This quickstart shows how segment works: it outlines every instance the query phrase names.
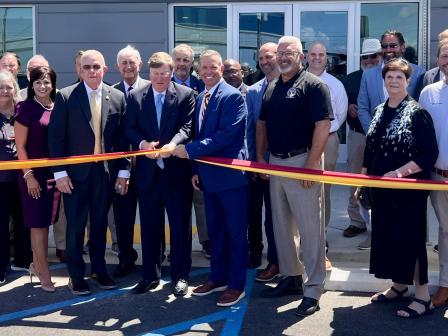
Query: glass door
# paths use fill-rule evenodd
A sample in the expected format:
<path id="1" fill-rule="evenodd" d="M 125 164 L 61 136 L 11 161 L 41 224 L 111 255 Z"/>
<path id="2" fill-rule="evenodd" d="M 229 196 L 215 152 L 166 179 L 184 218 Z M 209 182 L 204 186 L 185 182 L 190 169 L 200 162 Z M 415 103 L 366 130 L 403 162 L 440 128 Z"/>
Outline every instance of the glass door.
<path id="1" fill-rule="evenodd" d="M 281 36 L 292 34 L 292 5 L 278 5 L 234 5 L 232 12 L 232 45 L 228 47 L 232 50 L 229 54 L 243 65 L 249 66 L 254 73 L 257 69 L 258 51 L 261 45 L 268 42 L 277 42 Z"/>
<path id="2" fill-rule="evenodd" d="M 294 35 L 299 37 L 303 45 L 305 55 L 309 45 L 316 41 L 323 43 L 326 46 L 328 59 L 327 68 L 327 72 L 339 78 L 354 70 L 355 62 L 355 23 L 353 19 L 355 9 L 354 5 L 350 3 L 327 4 L 323 3 L 317 4 L 295 4 L 293 12 L 294 20 Z M 346 162 L 346 129 L 345 124 L 338 131 L 341 141 L 338 162 Z"/>

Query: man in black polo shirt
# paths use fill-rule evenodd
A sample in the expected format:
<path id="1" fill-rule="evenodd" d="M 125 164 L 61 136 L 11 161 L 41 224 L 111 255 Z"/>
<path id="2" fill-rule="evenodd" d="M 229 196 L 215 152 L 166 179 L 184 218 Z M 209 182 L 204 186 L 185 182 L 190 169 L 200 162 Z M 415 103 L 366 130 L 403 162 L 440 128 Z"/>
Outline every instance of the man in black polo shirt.
<path id="1" fill-rule="evenodd" d="M 265 95 L 257 127 L 257 160 L 262 163 L 268 146 L 270 150 L 270 164 L 311 169 L 321 169 L 321 157 L 327 141 L 332 117 L 331 101 L 328 87 L 317 77 L 305 71 L 302 62 L 304 57 L 301 42 L 294 36 L 284 36 L 278 41 L 277 60 L 281 73 L 280 79 L 269 86 Z M 325 275 L 325 230 L 320 218 L 320 200 L 321 184 L 308 181 L 300 181 L 272 176 L 270 180 L 270 187 L 274 232 L 277 249 L 280 272 L 286 276 L 276 287 L 262 292 L 263 297 L 275 297 L 302 293 L 302 274 L 306 271 L 307 279 L 304 284 L 303 299 L 296 312 L 300 316 L 312 315 L 319 307 L 319 301 L 324 289 Z M 303 256 L 303 264 L 300 258 L 300 248 Z"/>

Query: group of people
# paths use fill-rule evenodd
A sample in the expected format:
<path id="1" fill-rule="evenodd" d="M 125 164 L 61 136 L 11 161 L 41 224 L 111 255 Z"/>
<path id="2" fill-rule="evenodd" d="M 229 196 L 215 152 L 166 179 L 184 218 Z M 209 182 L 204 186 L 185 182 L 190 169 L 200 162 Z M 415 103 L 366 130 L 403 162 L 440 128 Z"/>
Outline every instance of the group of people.
<path id="1" fill-rule="evenodd" d="M 109 209 L 114 210 L 120 259 L 112 276 L 124 277 L 134 270 L 137 253 L 133 248 L 133 228 L 137 203 L 140 214 L 142 253 L 142 278 L 131 292 L 140 295 L 160 285 L 161 263 L 165 260 L 165 212 L 168 218 L 170 234 L 170 272 L 173 295 L 182 296 L 188 293 L 192 239 L 192 203 L 195 211 L 200 241 L 206 254 L 212 256 L 208 280 L 192 290 L 192 295 L 204 296 L 218 291 L 217 306 L 232 306 L 245 297 L 246 269 L 260 267 L 262 258 L 262 212 L 264 208 L 268 266 L 257 274 L 256 281 L 266 282 L 282 277 L 278 284 L 261 292 L 262 297 L 303 296 L 295 314 L 303 317 L 317 312 L 330 262 L 326 255 L 325 229 L 330 220 L 330 185 L 246 172 L 194 161 L 206 156 L 255 161 L 289 167 L 335 170 L 339 148 L 339 128 L 348 120 L 348 168 L 351 172 L 398 178 L 404 177 L 445 180 L 448 176 L 444 137 L 447 121 L 448 31 L 441 32 L 437 55 L 437 68 L 427 72 L 404 59 L 405 39 L 399 31 L 388 30 L 378 39 L 364 39 L 360 58 L 361 69 L 340 80 L 326 72 L 327 52 L 325 43 L 316 41 L 310 45 L 305 56 L 300 40 L 293 36 L 282 36 L 277 43 L 267 42 L 258 50 L 258 65 L 265 77 L 249 87 L 243 83 L 244 73 L 239 62 L 233 59 L 223 60 L 217 51 L 205 50 L 199 55 L 198 78 L 192 74 L 194 50 L 184 43 L 175 47 L 171 53 L 156 52 L 148 59 L 149 81 L 140 77 L 142 62 L 139 51 L 129 45 L 118 52 L 116 65 L 123 79 L 112 87 L 103 81 L 108 68 L 102 54 L 96 50 L 79 51 L 76 60 L 79 81 L 65 88 L 56 90 L 56 74 L 40 54 L 29 61 L 29 85 L 21 95 L 5 54 L 0 59 L 1 161 L 47 157 L 55 158 L 133 150 L 155 151 L 135 158 L 0 172 L 1 246 L 0 281 L 4 282 L 9 261 L 9 216 L 30 230 L 32 253 L 27 258 L 30 276 L 37 276 L 44 291 L 55 292 L 48 267 L 48 227 L 57 221 L 62 196 L 66 227 L 65 258 L 69 275 L 69 288 L 76 296 L 90 293 L 83 256 L 85 229 L 89 221 L 89 253 L 91 265 L 91 280 L 104 289 L 116 289 L 116 283 L 108 273 L 105 260 L 106 236 Z M 448 302 L 448 282 L 447 191 L 431 192 L 431 199 L 439 220 L 440 288 L 431 301 L 428 289 L 428 265 L 426 251 L 426 202 L 429 192 L 375 188 L 366 192 L 371 199 L 371 235 L 359 248 L 371 249 L 370 272 L 379 278 L 392 279 L 392 288 L 371 297 L 375 304 L 409 297 L 408 285 L 416 285 L 415 297 L 410 304 L 397 311 L 397 315 L 405 318 L 421 316 Z M 350 224 L 343 233 L 347 238 L 365 232 L 368 221 L 358 201 L 359 190 L 352 188 L 348 208 Z M 15 259 L 27 250 L 17 245 Z M 36 60 L 45 63 L 30 66 Z"/>

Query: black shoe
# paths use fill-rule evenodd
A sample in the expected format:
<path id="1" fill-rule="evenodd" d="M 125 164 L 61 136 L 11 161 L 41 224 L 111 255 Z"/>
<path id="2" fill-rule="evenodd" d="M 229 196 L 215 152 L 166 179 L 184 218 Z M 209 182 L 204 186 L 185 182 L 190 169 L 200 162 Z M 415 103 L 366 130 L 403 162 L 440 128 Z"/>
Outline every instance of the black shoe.
<path id="1" fill-rule="evenodd" d="M 91 292 L 87 283 L 84 279 L 85 278 L 70 278 L 69 281 L 68 286 L 72 293 L 72 294 L 77 295 L 87 295 L 91 294 Z"/>
<path id="2" fill-rule="evenodd" d="M 302 286 L 303 282 L 301 274 L 300 276 L 288 276 L 284 278 L 278 283 L 276 287 L 263 290 L 260 294 L 261 297 L 268 298 L 272 298 L 290 295 L 303 295 L 303 290 Z"/>
<path id="3" fill-rule="evenodd" d="M 172 291 L 175 296 L 184 296 L 187 294 L 188 290 L 188 283 L 187 281 L 183 279 L 179 279 L 179 280 L 173 282 L 173 284 Z"/>
<path id="4" fill-rule="evenodd" d="M 358 235 L 367 231 L 367 228 L 360 228 L 353 225 L 349 225 L 343 232 L 344 237 L 348 237 L 349 238 L 354 237 Z"/>
<path id="5" fill-rule="evenodd" d="M 131 263 L 119 263 L 115 269 L 113 273 L 113 276 L 119 278 L 123 277 L 131 273 L 135 268 L 135 263 L 133 262 Z"/>
<path id="6" fill-rule="evenodd" d="M 152 281 L 143 279 L 132 289 L 132 293 L 137 294 L 142 294 L 150 290 L 157 288 L 160 283 L 160 281 L 159 279 L 155 280 Z"/>
<path id="7" fill-rule="evenodd" d="M 254 269 L 259 267 L 260 265 L 261 267 L 261 253 L 250 253 L 249 257 L 248 268 L 250 269 Z"/>
<path id="8" fill-rule="evenodd" d="M 116 284 L 110 277 L 107 273 L 92 273 L 91 278 L 100 288 L 104 289 L 109 290 L 117 288 Z"/>
<path id="9" fill-rule="evenodd" d="M 303 297 L 303 298 L 299 306 L 298 306 L 295 314 L 302 317 L 308 316 L 313 314 L 320 309 L 319 305 L 319 301 L 313 298 L 305 297 Z"/>

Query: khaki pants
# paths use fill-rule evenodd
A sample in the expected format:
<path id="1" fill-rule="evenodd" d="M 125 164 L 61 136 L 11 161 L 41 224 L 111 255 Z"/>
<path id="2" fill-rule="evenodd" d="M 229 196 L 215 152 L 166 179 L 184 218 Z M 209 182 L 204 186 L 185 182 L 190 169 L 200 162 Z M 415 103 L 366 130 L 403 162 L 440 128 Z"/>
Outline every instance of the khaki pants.
<path id="1" fill-rule="evenodd" d="M 320 218 L 320 206 L 321 184 L 316 183 L 310 188 L 301 187 L 300 181 L 282 177 L 270 176 L 270 190 L 274 233 L 277 249 L 280 273 L 287 276 L 296 276 L 306 272 L 307 278 L 304 284 L 304 296 L 319 299 L 323 292 L 326 274 L 325 267 L 325 230 Z M 270 155 L 270 163 L 278 165 L 300 168 L 304 166 L 308 154 L 306 153 L 287 159 L 281 159 Z M 303 263 L 300 258 L 300 249 L 303 257 Z"/>
<path id="2" fill-rule="evenodd" d="M 348 133 L 347 144 L 347 171 L 350 173 L 360 173 L 362 168 L 364 153 L 366 137 L 364 134 L 349 129 Z M 350 187 L 350 193 L 347 210 L 350 220 L 350 224 L 361 229 L 366 228 L 366 223 L 360 213 L 359 205 L 357 201 L 354 196 L 355 190 L 356 192 L 356 187 Z"/>
<path id="3" fill-rule="evenodd" d="M 433 205 L 439 224 L 439 236 L 438 240 L 439 258 L 439 285 L 443 287 L 448 287 L 448 191 L 431 191 L 430 196 L 432 205 Z M 441 176 L 437 174 L 432 173 L 431 176 L 433 180 L 443 181 L 447 181 L 448 179 Z"/>
<path id="4" fill-rule="evenodd" d="M 324 170 L 335 171 L 338 156 L 340 141 L 337 132 L 334 132 L 329 135 L 327 143 L 325 148 L 324 155 Z M 323 201 L 324 205 L 322 208 L 323 212 L 322 217 L 325 223 L 325 227 L 327 227 L 330 221 L 331 215 L 331 184 L 324 184 L 324 196 Z"/>

